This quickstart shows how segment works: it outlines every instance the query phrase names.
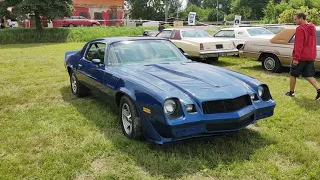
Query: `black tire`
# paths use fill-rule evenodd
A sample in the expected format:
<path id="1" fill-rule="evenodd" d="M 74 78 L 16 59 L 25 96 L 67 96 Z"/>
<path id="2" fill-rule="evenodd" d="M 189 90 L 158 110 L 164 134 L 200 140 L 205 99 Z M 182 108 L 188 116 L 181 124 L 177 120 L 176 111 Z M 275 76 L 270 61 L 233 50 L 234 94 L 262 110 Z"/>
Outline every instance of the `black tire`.
<path id="1" fill-rule="evenodd" d="M 266 70 L 271 72 L 275 72 L 276 73 L 281 71 L 282 66 L 280 62 L 278 57 L 276 55 L 272 54 L 268 54 L 264 55 L 261 59 L 262 61 L 262 67 Z"/>
<path id="2" fill-rule="evenodd" d="M 67 25 L 70 27 L 76 27 L 72 24 Z"/>
<path id="3" fill-rule="evenodd" d="M 120 122 L 123 134 L 128 138 L 131 139 L 140 140 L 143 138 L 142 127 L 141 123 L 140 118 L 138 115 L 138 113 L 135 105 L 133 101 L 127 96 L 122 96 L 121 100 L 120 101 L 119 114 L 120 118 Z M 130 113 L 131 124 L 129 125 L 130 124 L 124 125 L 129 122 L 130 123 L 127 117 L 125 116 L 124 111 L 125 110 L 127 110 L 128 113 Z M 129 114 L 126 115 L 129 116 Z"/>
<path id="4" fill-rule="evenodd" d="M 89 90 L 81 84 L 80 83 L 77 78 L 74 72 L 70 72 L 70 84 L 71 90 L 74 95 L 78 97 L 84 97 L 89 95 Z"/>
<path id="5" fill-rule="evenodd" d="M 239 44 L 239 46 L 238 44 L 236 48 L 239 50 L 243 47 L 243 44 Z"/>

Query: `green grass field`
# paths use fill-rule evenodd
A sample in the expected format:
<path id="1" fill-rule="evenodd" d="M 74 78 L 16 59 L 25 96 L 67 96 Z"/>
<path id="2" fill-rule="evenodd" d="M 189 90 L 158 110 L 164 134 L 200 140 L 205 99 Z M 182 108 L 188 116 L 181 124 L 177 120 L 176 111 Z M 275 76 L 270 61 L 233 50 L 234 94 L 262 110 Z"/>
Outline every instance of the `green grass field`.
<path id="1" fill-rule="evenodd" d="M 64 53 L 68 50 L 80 49 L 84 43 L 74 43 L 70 44 L 33 44 L 0 46 L 0 179 L 139 179 L 263 179 L 320 179 L 320 102 L 314 101 L 315 91 L 307 81 L 300 78 L 297 82 L 296 98 L 292 99 L 282 95 L 288 88 L 289 79 L 288 72 L 273 74 L 263 71 L 258 62 L 241 58 L 222 58 L 215 65 L 242 72 L 258 79 L 268 84 L 274 99 L 277 103 L 274 116 L 270 118 L 262 120 L 246 129 L 234 134 L 221 137 L 194 140 L 167 145 L 162 147 L 154 145 L 146 141 L 135 141 L 126 139 L 122 134 L 118 121 L 115 107 L 104 103 L 93 97 L 78 99 L 71 94 L 68 75 L 64 68 Z"/>

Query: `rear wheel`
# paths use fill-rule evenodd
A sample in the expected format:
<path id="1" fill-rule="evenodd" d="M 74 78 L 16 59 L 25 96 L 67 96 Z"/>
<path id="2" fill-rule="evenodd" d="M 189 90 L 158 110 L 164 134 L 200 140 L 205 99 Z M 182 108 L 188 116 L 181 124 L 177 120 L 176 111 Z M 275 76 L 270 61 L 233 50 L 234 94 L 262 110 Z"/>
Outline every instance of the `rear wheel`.
<path id="1" fill-rule="evenodd" d="M 96 24 L 92 24 L 92 27 L 96 27 L 98 25 Z"/>
<path id="2" fill-rule="evenodd" d="M 236 48 L 239 50 L 243 47 L 243 44 L 239 44 L 239 46 L 238 44 Z"/>
<path id="3" fill-rule="evenodd" d="M 262 67 L 266 70 L 272 72 L 280 72 L 281 68 L 282 67 L 278 57 L 276 55 L 272 54 L 267 54 L 262 57 Z"/>
<path id="4" fill-rule="evenodd" d="M 89 93 L 88 89 L 81 84 L 80 83 L 77 78 L 74 72 L 71 72 L 70 75 L 70 80 L 71 90 L 74 95 L 78 97 L 84 97 L 89 95 Z"/>
<path id="5" fill-rule="evenodd" d="M 69 24 L 69 27 L 74 27 L 74 25 L 73 24 Z"/>

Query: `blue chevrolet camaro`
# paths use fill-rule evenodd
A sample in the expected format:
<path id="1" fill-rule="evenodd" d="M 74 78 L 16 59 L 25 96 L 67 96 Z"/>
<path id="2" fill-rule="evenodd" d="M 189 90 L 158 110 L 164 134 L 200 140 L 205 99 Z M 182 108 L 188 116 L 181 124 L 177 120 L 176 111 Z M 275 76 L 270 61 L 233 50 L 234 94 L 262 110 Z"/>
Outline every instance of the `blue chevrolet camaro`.
<path id="1" fill-rule="evenodd" d="M 131 139 L 145 138 L 158 144 L 177 141 L 192 138 L 223 134 L 240 130 L 260 119 L 272 116 L 276 104 L 271 95 L 267 85 L 249 76 L 222 68 L 189 60 L 174 44 L 167 40 L 161 38 L 145 37 L 118 37 L 114 38 L 96 39 L 85 44 L 81 51 L 68 51 L 65 56 L 65 65 L 70 76 L 71 90 L 74 95 L 81 97 L 91 94 L 99 94 L 113 101 L 119 109 L 119 113 L 122 130 L 125 136 Z"/>

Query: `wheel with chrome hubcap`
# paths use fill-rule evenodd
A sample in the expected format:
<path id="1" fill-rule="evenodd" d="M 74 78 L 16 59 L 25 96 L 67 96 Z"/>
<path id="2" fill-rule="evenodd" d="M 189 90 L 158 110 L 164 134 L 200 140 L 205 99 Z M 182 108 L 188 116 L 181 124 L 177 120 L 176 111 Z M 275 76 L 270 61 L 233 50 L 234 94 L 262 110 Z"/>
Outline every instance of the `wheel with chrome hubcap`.
<path id="1" fill-rule="evenodd" d="M 86 88 L 81 84 L 80 83 L 77 78 L 74 72 L 71 72 L 70 75 L 70 80 L 71 90 L 74 95 L 78 97 L 84 97 L 88 95 L 89 93 L 88 89 Z"/>
<path id="2" fill-rule="evenodd" d="M 124 134 L 124 135 L 130 139 L 140 139 L 143 137 L 141 124 L 140 119 L 137 112 L 136 107 L 133 101 L 127 96 L 123 96 L 120 101 L 120 113 L 121 127 Z"/>
<path id="3" fill-rule="evenodd" d="M 282 67 L 278 57 L 276 55 L 272 54 L 268 54 L 264 56 L 263 55 L 262 62 L 262 67 L 266 70 L 272 72 L 280 72 L 281 68 Z"/>

